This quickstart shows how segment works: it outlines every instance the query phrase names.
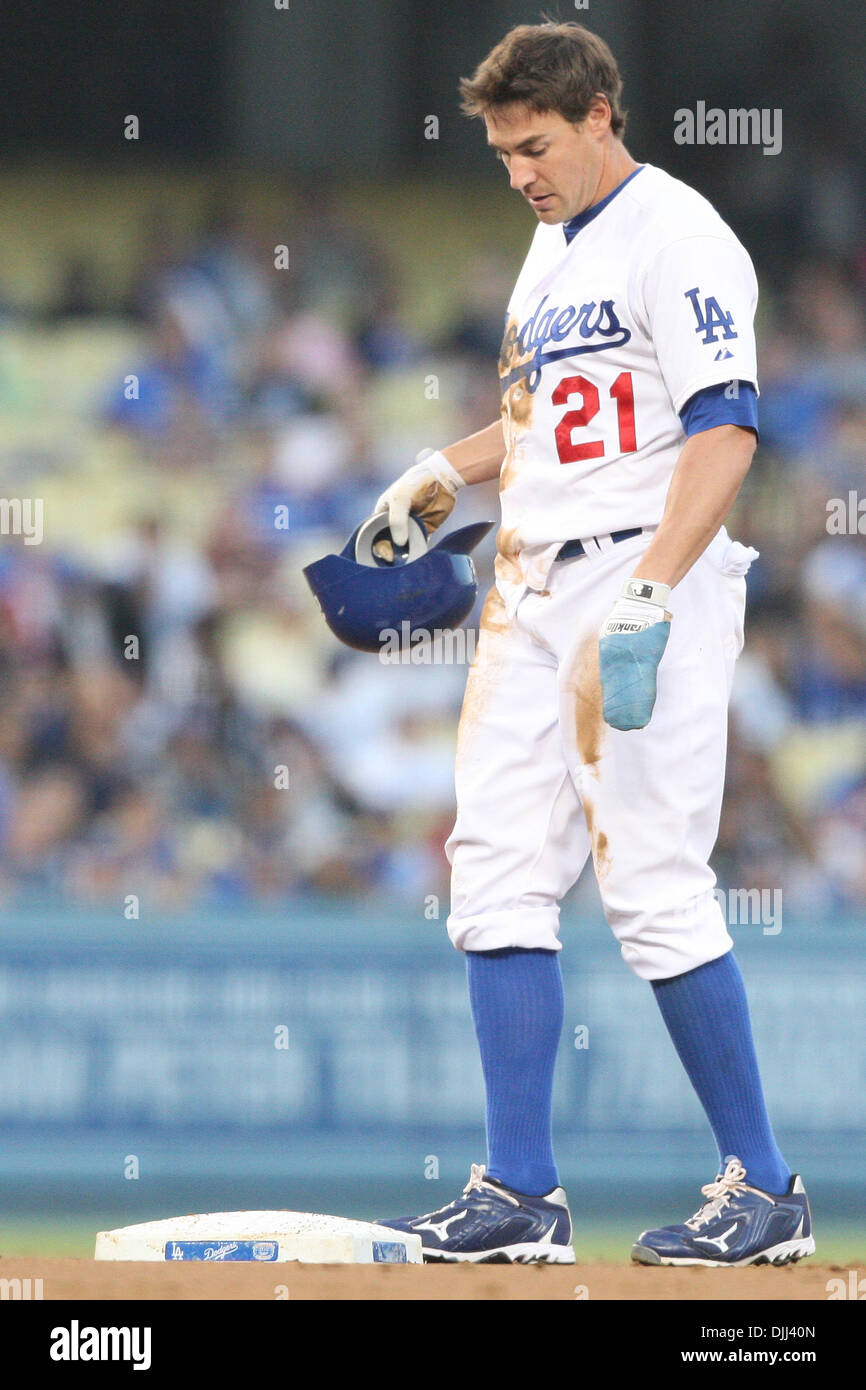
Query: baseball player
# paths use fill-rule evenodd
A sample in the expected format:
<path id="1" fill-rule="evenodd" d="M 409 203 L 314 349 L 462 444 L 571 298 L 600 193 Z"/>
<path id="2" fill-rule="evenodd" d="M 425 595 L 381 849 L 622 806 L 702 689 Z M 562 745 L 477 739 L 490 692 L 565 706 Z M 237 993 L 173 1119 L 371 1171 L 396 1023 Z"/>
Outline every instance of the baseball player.
<path id="1" fill-rule="evenodd" d="M 608 46 L 581 25 L 550 23 L 513 28 L 461 86 L 465 113 L 483 120 L 488 142 L 538 223 L 509 304 L 500 359 L 502 419 L 439 452 L 428 452 L 382 495 L 394 539 L 403 543 L 410 511 L 434 528 L 447 516 L 461 487 L 499 476 L 502 514 L 493 588 L 487 598 L 460 721 L 456 770 L 457 818 L 446 848 L 452 871 L 451 942 L 466 955 L 470 998 L 486 1088 L 488 1164 L 474 1165 L 462 1196 L 434 1213 L 385 1223 L 420 1235 L 427 1260 L 573 1262 L 571 1218 L 552 1150 L 551 1105 L 554 1066 L 563 1018 L 557 907 L 591 854 L 606 917 L 628 965 L 648 984 L 717 1141 L 721 1163 L 698 1211 L 685 1222 L 641 1233 L 631 1257 L 647 1264 L 782 1264 L 814 1252 L 807 1193 L 777 1147 L 765 1107 L 744 988 L 707 863 L 718 831 L 725 767 L 727 709 L 735 661 L 742 647 L 747 569 L 758 553 L 730 539 L 723 524 L 750 465 L 757 439 L 754 269 L 733 232 L 704 197 L 658 168 L 635 162 L 625 147 L 620 74 Z"/>

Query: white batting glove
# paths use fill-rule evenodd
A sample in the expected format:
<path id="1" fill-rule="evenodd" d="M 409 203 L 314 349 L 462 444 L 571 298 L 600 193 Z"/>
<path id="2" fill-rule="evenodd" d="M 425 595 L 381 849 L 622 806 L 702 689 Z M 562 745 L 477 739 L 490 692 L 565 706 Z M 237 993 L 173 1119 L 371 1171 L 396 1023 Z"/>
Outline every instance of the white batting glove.
<path id="1" fill-rule="evenodd" d="M 622 591 L 601 630 L 601 636 L 639 632 L 653 624 L 671 619 L 671 614 L 666 610 L 671 590 L 670 585 L 632 578 L 624 584 Z"/>
<path id="2" fill-rule="evenodd" d="M 624 731 L 644 728 L 650 721 L 657 694 L 657 669 L 665 650 L 670 632 L 671 613 L 667 609 L 671 586 L 638 578 L 629 578 L 601 630 L 599 642 L 599 657 L 604 719 L 613 728 Z"/>
<path id="3" fill-rule="evenodd" d="M 448 516 L 453 508 L 457 492 L 465 485 L 465 481 L 441 452 L 425 449 L 417 455 L 415 464 L 397 479 L 377 500 L 375 511 L 380 512 L 387 509 L 389 516 L 389 528 L 396 545 L 406 545 L 408 538 L 408 519 L 410 512 L 425 524 L 428 533 L 438 528 Z"/>

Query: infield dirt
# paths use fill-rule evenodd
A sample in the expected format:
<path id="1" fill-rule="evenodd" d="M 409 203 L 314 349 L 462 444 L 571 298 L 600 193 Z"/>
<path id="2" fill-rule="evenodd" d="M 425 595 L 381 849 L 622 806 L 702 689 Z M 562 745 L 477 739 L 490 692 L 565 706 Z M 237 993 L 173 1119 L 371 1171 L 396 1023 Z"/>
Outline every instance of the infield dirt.
<path id="1" fill-rule="evenodd" d="M 847 1279 L 847 1270 L 835 1265 L 801 1264 L 781 1268 L 711 1269 L 646 1268 L 630 1264 L 598 1263 L 566 1267 L 456 1266 L 340 1266 L 284 1264 L 259 1265 L 141 1262 L 97 1262 L 93 1260 L 33 1257 L 0 1258 L 0 1280 L 40 1280 L 43 1300 L 273 1300 L 280 1299 L 328 1301 L 359 1300 L 479 1300 L 697 1300 L 827 1300 L 829 1279 Z"/>

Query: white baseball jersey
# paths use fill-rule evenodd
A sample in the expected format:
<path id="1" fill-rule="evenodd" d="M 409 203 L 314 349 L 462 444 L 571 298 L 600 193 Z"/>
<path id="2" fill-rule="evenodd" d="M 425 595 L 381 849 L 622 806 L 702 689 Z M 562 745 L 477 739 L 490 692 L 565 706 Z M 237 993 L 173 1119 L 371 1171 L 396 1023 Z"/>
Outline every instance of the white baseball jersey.
<path id="1" fill-rule="evenodd" d="M 498 586 L 510 612 L 527 587 L 543 590 L 555 555 L 562 542 L 660 522 L 671 477 L 686 438 L 678 412 L 701 388 L 745 381 L 758 385 L 753 324 L 758 288 L 750 256 L 706 198 L 655 166 L 643 165 L 598 206 L 568 245 L 562 225 L 539 224 L 510 301 L 500 362 L 506 454 L 500 478 L 502 517 L 496 572 Z"/>

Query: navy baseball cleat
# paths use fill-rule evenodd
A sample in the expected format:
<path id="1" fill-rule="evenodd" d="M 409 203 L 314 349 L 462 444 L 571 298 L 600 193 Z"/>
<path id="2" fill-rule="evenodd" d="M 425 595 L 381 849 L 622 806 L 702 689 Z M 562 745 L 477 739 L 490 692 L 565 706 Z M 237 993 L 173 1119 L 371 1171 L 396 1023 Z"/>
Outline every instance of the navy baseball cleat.
<path id="1" fill-rule="evenodd" d="M 640 1264 L 665 1265 L 741 1266 L 764 1264 L 783 1265 L 814 1253 L 810 1208 L 802 1179 L 795 1174 L 785 1195 L 773 1195 L 748 1184 L 744 1167 L 736 1157 L 728 1156 L 724 1174 L 700 1190 L 709 1199 L 686 1223 L 642 1232 L 632 1249 L 631 1258 Z"/>
<path id="2" fill-rule="evenodd" d="M 571 1264 L 576 1261 L 572 1244 L 572 1225 L 565 1192 L 560 1186 L 544 1196 L 529 1196 L 511 1191 L 494 1180 L 486 1179 L 484 1166 L 472 1164 L 470 1177 L 462 1196 L 439 1210 L 420 1217 L 385 1220 L 377 1223 L 403 1232 L 421 1235 L 424 1262 L 548 1263 Z"/>

